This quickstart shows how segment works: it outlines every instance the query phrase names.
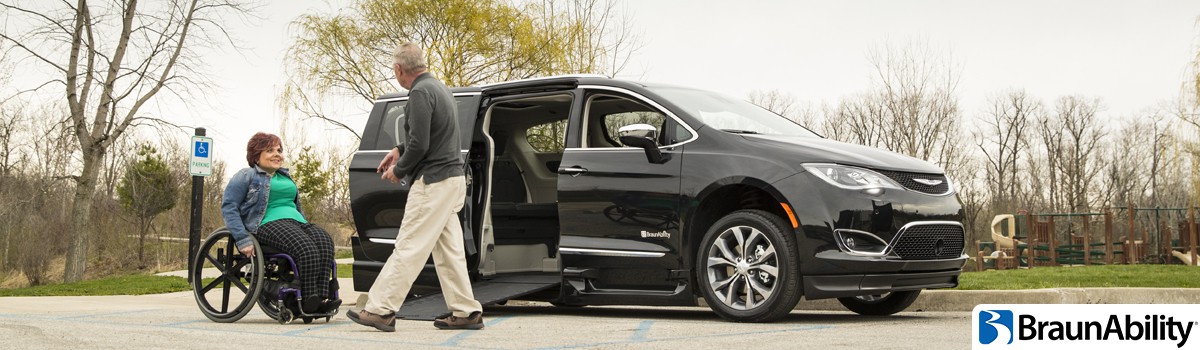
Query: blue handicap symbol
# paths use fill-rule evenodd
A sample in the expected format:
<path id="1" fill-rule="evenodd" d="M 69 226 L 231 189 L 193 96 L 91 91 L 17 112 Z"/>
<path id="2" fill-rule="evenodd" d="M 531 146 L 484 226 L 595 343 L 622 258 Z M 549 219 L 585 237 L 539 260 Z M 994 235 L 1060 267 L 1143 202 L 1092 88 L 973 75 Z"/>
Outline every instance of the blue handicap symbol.
<path id="1" fill-rule="evenodd" d="M 205 158 L 209 158 L 209 142 L 195 142 L 195 149 L 194 153 L 195 157 Z"/>

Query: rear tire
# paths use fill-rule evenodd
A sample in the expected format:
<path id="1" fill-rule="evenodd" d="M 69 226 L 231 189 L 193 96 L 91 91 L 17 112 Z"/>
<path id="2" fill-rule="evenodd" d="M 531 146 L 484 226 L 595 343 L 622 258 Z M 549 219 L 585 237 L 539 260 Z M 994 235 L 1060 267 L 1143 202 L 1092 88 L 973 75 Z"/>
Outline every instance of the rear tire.
<path id="1" fill-rule="evenodd" d="M 922 290 L 916 290 L 914 291 L 900 291 L 877 295 L 873 295 L 838 298 L 838 301 L 849 310 L 861 315 L 874 316 L 882 316 L 891 315 L 903 311 L 913 304 Z"/>
<path id="2" fill-rule="evenodd" d="M 793 311 L 801 296 L 797 244 L 794 231 L 780 218 L 763 210 L 740 210 L 729 214 L 718 221 L 708 230 L 696 255 L 697 286 L 708 305 L 721 317 L 736 322 L 767 322 L 779 319 Z"/>

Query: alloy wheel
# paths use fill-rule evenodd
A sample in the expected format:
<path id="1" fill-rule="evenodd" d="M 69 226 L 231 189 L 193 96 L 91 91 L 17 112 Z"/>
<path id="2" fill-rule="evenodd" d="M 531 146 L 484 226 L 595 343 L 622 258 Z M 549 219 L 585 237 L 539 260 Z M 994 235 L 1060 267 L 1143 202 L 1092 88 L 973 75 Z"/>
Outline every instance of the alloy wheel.
<path id="1" fill-rule="evenodd" d="M 774 245 L 762 231 L 748 226 L 733 226 L 720 233 L 708 249 L 706 271 L 711 291 L 724 305 L 736 310 L 752 310 L 767 301 L 777 290 L 779 278 L 779 262 Z"/>

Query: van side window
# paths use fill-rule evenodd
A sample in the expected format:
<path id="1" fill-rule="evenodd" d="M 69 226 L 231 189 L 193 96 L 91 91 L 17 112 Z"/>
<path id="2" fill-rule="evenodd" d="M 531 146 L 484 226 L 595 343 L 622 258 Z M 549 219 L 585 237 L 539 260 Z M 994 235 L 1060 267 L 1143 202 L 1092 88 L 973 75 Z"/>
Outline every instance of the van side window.
<path id="1" fill-rule="evenodd" d="M 404 107 L 407 100 L 390 102 L 386 105 L 383 120 L 377 134 L 375 150 L 389 150 L 395 146 L 402 144 L 407 139 L 404 130 L 404 118 L 405 114 Z"/>
<path id="2" fill-rule="evenodd" d="M 563 120 L 550 122 L 529 127 L 525 132 L 527 141 L 534 150 L 539 153 L 562 153 L 565 148 L 565 141 L 567 126 L 567 120 Z"/>
<path id="3" fill-rule="evenodd" d="M 585 147 L 590 148 L 619 147 L 627 147 L 619 141 L 618 131 L 622 127 L 634 124 L 648 124 L 653 126 L 659 131 L 660 135 L 665 131 L 666 117 L 654 109 L 639 102 L 631 99 L 609 95 L 596 95 L 590 99 L 587 106 Z M 664 144 L 661 139 L 659 144 Z"/>

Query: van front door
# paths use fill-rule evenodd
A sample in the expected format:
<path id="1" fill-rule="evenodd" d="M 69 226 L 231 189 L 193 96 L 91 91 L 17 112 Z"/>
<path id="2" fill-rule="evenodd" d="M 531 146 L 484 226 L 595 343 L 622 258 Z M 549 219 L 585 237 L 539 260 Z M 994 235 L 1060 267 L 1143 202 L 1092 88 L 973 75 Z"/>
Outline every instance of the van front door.
<path id="1" fill-rule="evenodd" d="M 560 251 L 565 280 L 581 293 L 597 292 L 601 294 L 624 293 L 642 293 L 670 296 L 679 292 L 687 275 L 678 276 L 683 257 L 679 219 L 682 148 L 661 150 L 668 160 L 661 164 L 649 163 L 644 149 L 624 146 L 616 133 L 621 127 L 636 124 L 648 124 L 659 130 L 667 129 L 669 118 L 639 98 L 613 91 L 588 91 L 582 106 L 582 113 L 574 114 L 572 121 L 582 128 L 572 128 L 568 145 L 576 146 L 565 149 L 559 170 L 558 195 L 561 230 Z"/>

